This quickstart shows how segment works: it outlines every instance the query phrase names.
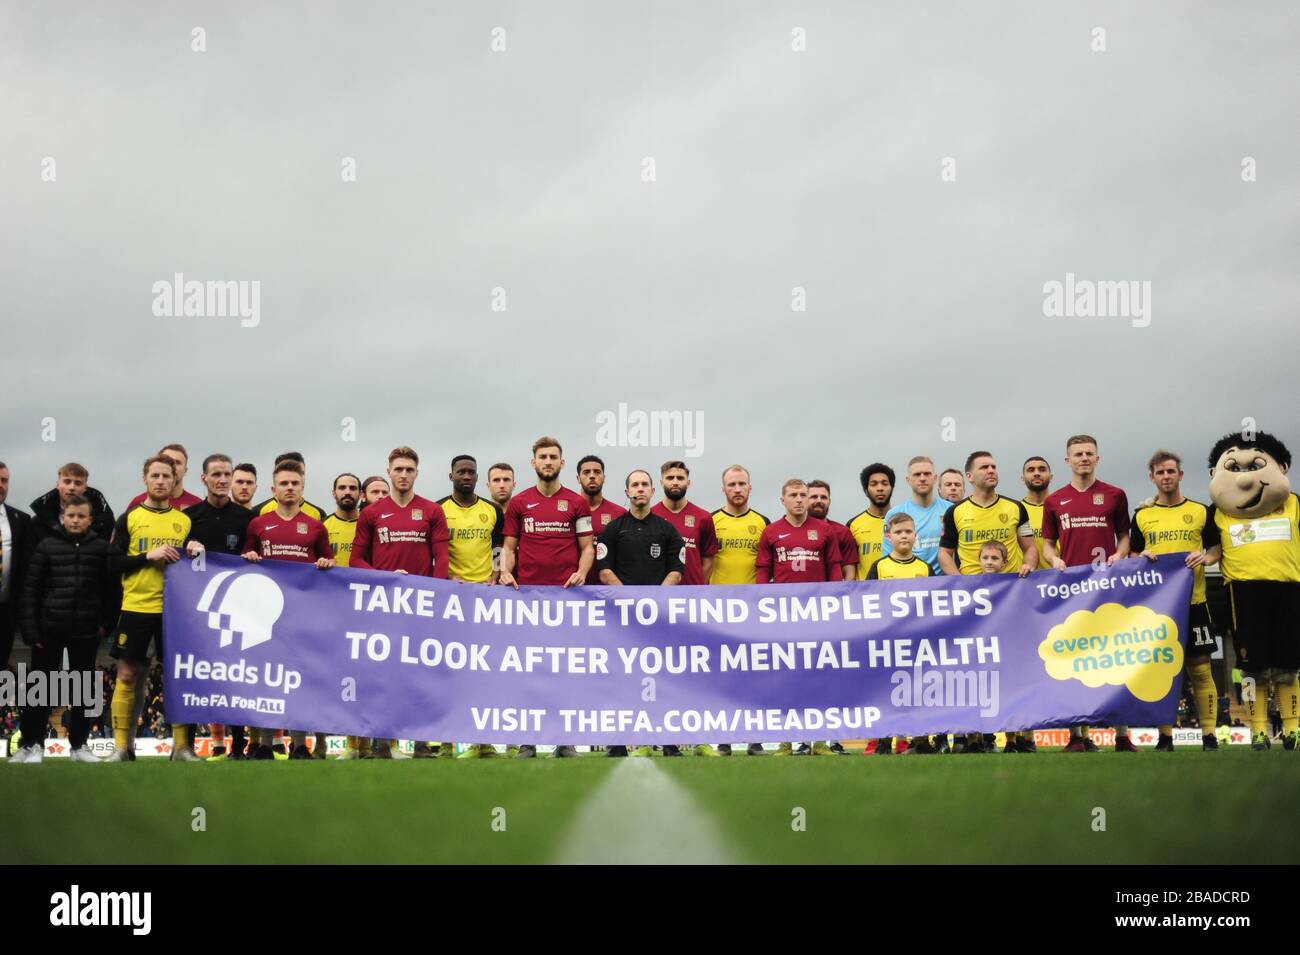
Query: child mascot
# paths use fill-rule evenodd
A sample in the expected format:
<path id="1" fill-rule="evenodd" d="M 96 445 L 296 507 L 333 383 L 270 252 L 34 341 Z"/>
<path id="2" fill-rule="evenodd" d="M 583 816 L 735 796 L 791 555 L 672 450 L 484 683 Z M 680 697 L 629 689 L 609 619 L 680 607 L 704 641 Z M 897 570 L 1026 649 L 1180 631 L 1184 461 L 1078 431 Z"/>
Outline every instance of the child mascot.
<path id="1" fill-rule="evenodd" d="M 1218 529 L 1222 547 L 1221 568 L 1228 589 L 1237 662 L 1244 675 L 1243 696 L 1251 723 L 1252 749 L 1261 750 L 1269 747 L 1268 706 L 1270 683 L 1282 718 L 1284 748 L 1292 751 L 1300 740 L 1300 499 L 1292 490 L 1288 478 L 1292 455 L 1282 442 L 1268 433 L 1247 431 L 1222 437 L 1209 454 L 1212 517 Z"/>

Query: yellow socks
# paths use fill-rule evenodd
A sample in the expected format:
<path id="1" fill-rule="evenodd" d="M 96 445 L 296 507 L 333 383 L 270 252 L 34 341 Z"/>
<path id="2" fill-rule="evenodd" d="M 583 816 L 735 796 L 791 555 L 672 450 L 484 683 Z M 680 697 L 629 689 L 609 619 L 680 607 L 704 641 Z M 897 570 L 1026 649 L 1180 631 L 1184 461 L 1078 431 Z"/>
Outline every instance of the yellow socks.
<path id="1" fill-rule="evenodd" d="M 1252 732 L 1252 736 L 1268 732 L 1268 713 L 1269 685 L 1266 675 L 1255 676 L 1256 682 L 1253 691 L 1245 701 Z"/>
<path id="2" fill-rule="evenodd" d="M 1274 683 L 1278 706 L 1282 719 L 1283 732 L 1287 735 L 1300 729 L 1300 681 L 1294 673 L 1288 683 Z"/>
<path id="3" fill-rule="evenodd" d="M 1187 669 L 1189 680 L 1191 684 L 1202 735 L 1213 735 L 1217 724 L 1217 693 L 1209 659 L 1200 659 L 1188 663 Z"/>
<path id="4" fill-rule="evenodd" d="M 191 724 L 185 724 L 183 725 L 173 725 L 173 744 L 175 749 L 187 748 L 191 743 Z"/>
<path id="5" fill-rule="evenodd" d="M 134 727 L 132 723 L 135 708 L 136 690 L 135 683 L 125 681 L 119 677 L 116 683 L 110 709 L 115 745 L 121 749 L 129 749 L 134 736 Z"/>

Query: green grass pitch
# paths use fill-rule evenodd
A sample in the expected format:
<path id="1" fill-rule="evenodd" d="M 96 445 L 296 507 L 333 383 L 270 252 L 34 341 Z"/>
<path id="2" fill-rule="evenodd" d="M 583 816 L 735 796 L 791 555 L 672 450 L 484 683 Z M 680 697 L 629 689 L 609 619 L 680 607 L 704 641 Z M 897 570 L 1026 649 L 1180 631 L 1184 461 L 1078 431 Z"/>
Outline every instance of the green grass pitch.
<path id="1" fill-rule="evenodd" d="M 662 773 L 700 823 L 715 832 L 729 859 L 740 862 L 839 863 L 1158 863 L 1229 864 L 1251 862 L 1294 863 L 1300 850 L 1300 829 L 1288 823 L 1300 796 L 1300 753 L 1235 749 L 1217 753 L 1070 754 L 682 759 L 654 758 L 651 772 Z M 577 815 L 624 761 L 591 756 L 579 759 L 172 764 L 159 759 L 96 767 L 51 761 L 33 767 L 0 765 L 0 801 L 8 821 L 1 854 L 10 863 L 533 863 L 555 861 L 575 837 Z M 671 838 L 679 820 L 654 813 L 654 801 L 634 798 L 614 808 L 623 824 L 594 838 L 623 843 L 622 830 L 635 830 L 652 841 Z M 637 862 L 637 840 L 630 839 L 624 861 Z M 202 809 L 206 831 L 194 831 L 195 809 Z"/>

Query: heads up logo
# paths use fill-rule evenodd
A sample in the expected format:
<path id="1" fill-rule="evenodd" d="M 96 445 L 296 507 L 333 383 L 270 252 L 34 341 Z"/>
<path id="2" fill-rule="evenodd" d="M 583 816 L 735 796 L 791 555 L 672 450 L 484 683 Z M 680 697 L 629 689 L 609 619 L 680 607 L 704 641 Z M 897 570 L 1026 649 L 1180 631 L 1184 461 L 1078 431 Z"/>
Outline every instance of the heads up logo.
<path id="1" fill-rule="evenodd" d="M 236 633 L 240 638 L 239 650 L 243 651 L 272 639 L 272 628 L 283 612 L 285 599 L 279 587 L 270 577 L 254 572 L 240 572 L 231 570 L 218 573 L 207 584 L 196 608 L 200 612 L 207 614 L 209 628 L 220 631 L 220 647 L 230 646 Z"/>

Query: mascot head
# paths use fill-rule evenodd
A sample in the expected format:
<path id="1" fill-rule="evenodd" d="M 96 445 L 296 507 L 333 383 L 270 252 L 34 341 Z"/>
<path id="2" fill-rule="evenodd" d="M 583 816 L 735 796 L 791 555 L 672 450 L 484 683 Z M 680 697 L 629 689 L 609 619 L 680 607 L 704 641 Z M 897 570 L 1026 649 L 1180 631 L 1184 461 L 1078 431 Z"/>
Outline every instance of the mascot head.
<path id="1" fill-rule="evenodd" d="M 1291 462 L 1291 454 L 1285 445 L 1272 435 L 1257 431 L 1249 441 L 1240 433 L 1229 434 L 1217 441 L 1209 455 L 1210 479 L 1209 492 L 1215 507 L 1231 516 L 1251 519 L 1269 514 L 1283 505 L 1291 489 L 1287 475 Z"/>

